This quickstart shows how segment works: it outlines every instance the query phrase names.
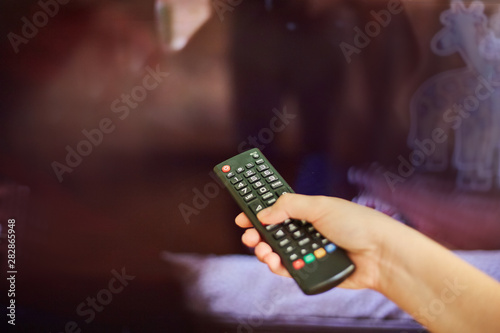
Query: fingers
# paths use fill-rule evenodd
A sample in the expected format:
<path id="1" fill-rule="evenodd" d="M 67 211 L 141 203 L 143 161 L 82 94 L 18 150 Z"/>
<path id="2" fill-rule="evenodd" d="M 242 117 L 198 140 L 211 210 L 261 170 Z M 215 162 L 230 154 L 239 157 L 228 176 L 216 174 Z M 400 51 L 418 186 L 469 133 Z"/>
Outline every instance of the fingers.
<path id="1" fill-rule="evenodd" d="M 246 214 L 242 212 L 235 218 L 235 222 L 239 227 L 244 228 L 248 228 L 252 227 L 252 225 Z"/>
<path id="2" fill-rule="evenodd" d="M 258 259 L 262 262 L 268 265 L 268 266 L 272 272 L 278 275 L 286 277 L 290 277 L 290 275 L 283 265 L 282 266 L 280 257 L 275 253 L 274 253 L 269 245 L 261 240 L 259 233 L 253 228 L 251 228 L 246 230 L 242 237 L 242 241 L 246 246 L 250 247 L 255 248 L 255 254 Z M 244 227 L 251 225 L 247 217 L 242 213 L 237 218 L 237 224 Z"/>
<path id="3" fill-rule="evenodd" d="M 269 269 L 274 273 L 281 276 L 287 277 L 291 277 L 289 273 L 281 263 L 281 260 L 278 254 L 274 253 L 268 243 L 261 242 L 256 246 L 255 250 L 255 254 L 258 259 L 262 262 L 268 265 Z"/>
<path id="4" fill-rule="evenodd" d="M 248 228 L 242 236 L 242 241 L 246 246 L 254 248 L 255 247 L 261 242 L 261 240 L 260 236 L 257 231 L 253 228 L 249 229 Z"/>
<path id="5" fill-rule="evenodd" d="M 246 215 L 246 214 L 242 212 L 235 218 L 235 222 L 239 227 L 244 228 L 249 228 L 253 227 L 252 223 Z M 273 222 L 269 222 L 268 224 L 280 223 L 284 221 L 286 219 L 282 219 L 284 220 Z"/>

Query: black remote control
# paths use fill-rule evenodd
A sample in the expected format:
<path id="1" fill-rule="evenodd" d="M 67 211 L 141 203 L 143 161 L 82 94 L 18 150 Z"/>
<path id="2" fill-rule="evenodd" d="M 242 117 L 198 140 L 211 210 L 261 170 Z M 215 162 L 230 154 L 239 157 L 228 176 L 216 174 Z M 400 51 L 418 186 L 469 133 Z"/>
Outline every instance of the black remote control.
<path id="1" fill-rule="evenodd" d="M 310 295 L 317 294 L 328 290 L 336 286 L 354 272 L 355 267 L 344 251 L 317 232 L 312 225 L 306 221 L 289 219 L 278 225 L 262 225 L 256 216 L 259 211 L 274 204 L 283 193 L 293 193 L 291 188 L 263 155 L 261 151 L 255 148 L 240 154 L 217 165 L 214 170 L 261 236 L 281 258 L 283 264 L 305 294 Z"/>

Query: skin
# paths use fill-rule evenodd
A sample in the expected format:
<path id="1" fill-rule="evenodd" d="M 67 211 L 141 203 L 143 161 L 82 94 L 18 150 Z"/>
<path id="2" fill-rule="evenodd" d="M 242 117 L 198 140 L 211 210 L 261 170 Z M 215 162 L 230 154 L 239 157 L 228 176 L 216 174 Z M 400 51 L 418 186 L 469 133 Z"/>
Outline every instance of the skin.
<path id="1" fill-rule="evenodd" d="M 305 219 L 312 223 L 325 237 L 347 250 L 349 256 L 356 266 L 356 270 L 340 287 L 352 289 L 370 288 L 383 294 L 433 332 L 500 332 L 500 323 L 498 317 L 500 306 L 500 284 L 493 279 L 457 257 L 444 247 L 417 231 L 373 209 L 337 198 L 307 196 L 295 194 L 285 194 L 274 205 L 258 214 L 259 220 L 266 225 L 280 223 L 288 218 Z M 242 237 L 243 244 L 255 248 L 255 254 L 259 260 L 268 265 L 271 271 L 282 276 L 290 276 L 281 263 L 279 256 L 273 252 L 269 245 L 263 242 L 247 217 L 243 213 L 236 217 L 236 225 L 247 229 Z"/>

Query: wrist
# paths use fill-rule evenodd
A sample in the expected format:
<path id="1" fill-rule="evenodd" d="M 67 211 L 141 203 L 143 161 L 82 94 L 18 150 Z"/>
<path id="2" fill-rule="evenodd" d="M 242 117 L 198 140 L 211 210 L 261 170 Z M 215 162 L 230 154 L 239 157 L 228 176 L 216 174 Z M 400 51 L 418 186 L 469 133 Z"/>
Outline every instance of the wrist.
<path id="1" fill-rule="evenodd" d="M 412 279 L 411 265 L 413 256 L 418 256 L 416 249 L 424 246 L 422 242 L 428 241 L 423 235 L 407 226 L 391 220 L 392 225 L 388 226 L 387 231 L 382 228 L 381 236 L 377 239 L 377 243 L 376 247 L 378 248 L 377 261 L 378 278 L 373 289 L 387 296 L 390 291 L 394 289 L 395 285 L 403 281 Z"/>

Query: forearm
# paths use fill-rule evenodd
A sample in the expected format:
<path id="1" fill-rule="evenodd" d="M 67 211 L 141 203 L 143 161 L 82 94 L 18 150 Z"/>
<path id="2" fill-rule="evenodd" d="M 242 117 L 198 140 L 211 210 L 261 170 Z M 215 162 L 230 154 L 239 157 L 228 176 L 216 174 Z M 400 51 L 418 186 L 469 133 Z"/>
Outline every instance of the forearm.
<path id="1" fill-rule="evenodd" d="M 348 251 L 350 258 L 356 265 L 356 271 L 341 285 L 346 288 L 369 288 L 379 291 L 424 325 L 434 332 L 479 332 L 483 333 L 500 332 L 500 284 L 480 271 L 471 266 L 437 243 L 415 230 L 375 210 L 340 199 L 324 197 L 314 197 L 295 194 L 288 194 L 283 196 L 272 206 L 260 212 L 258 218 L 264 223 L 279 223 L 288 218 L 303 219 L 309 221 L 327 238 Z M 285 269 L 280 263 L 279 256 L 273 254 L 270 246 L 262 243 L 256 229 L 250 229 L 245 233 L 244 242 L 249 246 L 256 247 L 256 255 L 277 274 L 283 275 Z M 238 226 L 250 227 L 251 223 L 245 215 L 241 214 L 237 219 Z"/>
<path id="2" fill-rule="evenodd" d="M 390 235 L 391 239 L 390 244 L 384 251 L 380 264 L 380 284 L 377 289 L 433 332 L 500 332 L 500 284 L 488 276 L 468 264 L 441 246 L 415 231 L 402 225 Z"/>

